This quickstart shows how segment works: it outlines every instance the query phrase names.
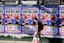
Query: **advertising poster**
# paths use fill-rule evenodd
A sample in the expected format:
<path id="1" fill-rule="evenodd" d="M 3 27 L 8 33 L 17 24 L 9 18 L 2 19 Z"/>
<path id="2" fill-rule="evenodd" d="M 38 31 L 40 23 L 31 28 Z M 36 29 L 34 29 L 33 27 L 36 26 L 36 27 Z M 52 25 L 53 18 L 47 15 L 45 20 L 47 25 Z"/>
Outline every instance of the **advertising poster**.
<path id="1" fill-rule="evenodd" d="M 22 26 L 22 32 L 25 33 L 31 34 L 35 32 L 36 27 L 32 25 L 33 23 L 33 19 L 37 17 L 38 17 L 39 11 L 40 10 L 36 7 L 34 6 L 23 6 L 22 9 L 22 16 L 23 22 L 21 22 L 26 24 Z"/>
<path id="2" fill-rule="evenodd" d="M 64 35 L 64 5 L 60 5 L 59 8 L 60 6 L 60 12 L 59 10 L 60 14 L 59 12 L 59 19 L 60 21 L 59 26 L 60 24 L 59 29 L 59 33 L 60 35 Z"/>
<path id="3" fill-rule="evenodd" d="M 0 6 L 0 33 L 3 33 L 4 31 L 4 6 Z"/>
<path id="4" fill-rule="evenodd" d="M 56 24 L 56 21 L 55 21 L 57 17 L 56 17 L 56 13 L 59 13 L 55 11 L 56 8 L 50 8 L 50 7 L 47 8 L 47 7 L 42 6 L 42 8 L 40 9 L 40 19 L 41 20 L 44 26 L 42 31 L 41 31 L 41 34 L 43 34 L 43 35 L 57 35 L 58 29 Z M 57 9 L 58 10 L 58 9 Z M 56 13 L 55 13 L 56 12 Z"/>
<path id="5" fill-rule="evenodd" d="M 5 6 L 5 32 L 8 33 L 21 33 L 21 29 L 20 20 L 21 15 L 20 17 L 21 11 L 21 6 Z"/>

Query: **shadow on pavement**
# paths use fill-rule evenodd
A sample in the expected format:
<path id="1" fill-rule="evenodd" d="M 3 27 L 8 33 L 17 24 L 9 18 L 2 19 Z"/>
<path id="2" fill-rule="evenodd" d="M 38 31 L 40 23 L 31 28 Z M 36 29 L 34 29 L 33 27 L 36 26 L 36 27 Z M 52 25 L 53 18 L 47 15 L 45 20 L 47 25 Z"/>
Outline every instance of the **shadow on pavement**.
<path id="1" fill-rule="evenodd" d="M 49 42 L 50 43 L 63 43 L 62 40 L 63 39 L 57 38 L 48 38 Z"/>

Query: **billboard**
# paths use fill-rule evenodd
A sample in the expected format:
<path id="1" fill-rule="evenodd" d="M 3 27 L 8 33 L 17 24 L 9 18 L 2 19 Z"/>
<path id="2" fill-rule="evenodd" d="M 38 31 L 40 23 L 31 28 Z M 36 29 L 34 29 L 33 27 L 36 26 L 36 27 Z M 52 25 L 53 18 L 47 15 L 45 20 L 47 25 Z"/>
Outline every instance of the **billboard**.
<path id="1" fill-rule="evenodd" d="M 4 31 L 4 6 L 0 6 L 0 33 L 3 33 Z"/>
<path id="2" fill-rule="evenodd" d="M 39 7 L 36 6 L 0 6 L 1 9 L 0 9 L 0 33 L 3 33 L 4 32 L 4 33 L 23 33 L 23 34 L 33 34 L 36 31 L 37 28 L 35 26 L 33 26 L 33 20 L 34 20 L 34 18 L 36 18 L 39 19 L 39 21 L 41 21 L 43 23 L 44 26 L 42 31 L 41 31 L 41 34 L 43 34 L 43 35 L 58 35 L 59 36 L 59 34 L 61 35 L 64 35 L 63 33 L 64 33 L 64 31 L 63 31 L 64 29 L 63 28 L 64 28 L 64 6 L 62 5 L 59 6 L 60 9 L 58 9 L 58 7 L 55 7 L 53 6 L 53 7 L 45 7 L 45 6 L 41 6 L 39 10 Z M 58 33 L 60 33 L 58 34 Z"/>
<path id="3" fill-rule="evenodd" d="M 41 30 L 41 34 L 46 35 L 57 35 L 58 31 L 58 25 L 56 23 L 57 21 L 55 20 L 59 20 L 55 18 L 57 18 L 58 10 L 58 8 L 52 8 L 54 7 L 50 8 L 52 7 L 47 7 L 41 6 L 40 11 L 40 19 L 42 22 L 44 26 L 42 32 Z M 55 11 L 55 9 L 56 9 L 56 10 Z M 55 14 L 55 12 L 56 12 L 56 13 Z"/>
<path id="4" fill-rule="evenodd" d="M 20 23 L 21 15 L 21 6 L 5 6 L 5 32 L 8 33 L 21 33 L 21 27 Z"/>
<path id="5" fill-rule="evenodd" d="M 22 9 L 22 19 L 25 21 L 21 23 L 27 23 L 23 26 L 22 27 L 22 32 L 25 33 L 30 33 L 28 34 L 32 33 L 31 34 L 35 32 L 36 28 L 36 27 L 32 25 L 33 23 L 33 19 L 36 17 L 38 17 L 39 11 L 38 7 L 32 6 L 23 6 Z"/>
<path id="6" fill-rule="evenodd" d="M 60 5 L 59 8 L 60 8 L 59 13 L 59 23 L 60 21 L 59 26 L 60 24 L 59 29 L 59 33 L 60 35 L 64 35 L 64 5 Z"/>

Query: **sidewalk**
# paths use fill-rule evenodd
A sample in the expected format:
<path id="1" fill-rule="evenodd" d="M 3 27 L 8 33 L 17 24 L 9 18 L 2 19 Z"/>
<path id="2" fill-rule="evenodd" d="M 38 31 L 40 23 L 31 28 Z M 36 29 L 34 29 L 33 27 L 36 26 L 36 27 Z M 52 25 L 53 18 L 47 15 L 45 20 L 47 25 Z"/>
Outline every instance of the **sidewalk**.
<path id="1" fill-rule="evenodd" d="M 0 40 L 0 43 L 30 43 L 32 42 L 24 41 L 8 41 Z"/>

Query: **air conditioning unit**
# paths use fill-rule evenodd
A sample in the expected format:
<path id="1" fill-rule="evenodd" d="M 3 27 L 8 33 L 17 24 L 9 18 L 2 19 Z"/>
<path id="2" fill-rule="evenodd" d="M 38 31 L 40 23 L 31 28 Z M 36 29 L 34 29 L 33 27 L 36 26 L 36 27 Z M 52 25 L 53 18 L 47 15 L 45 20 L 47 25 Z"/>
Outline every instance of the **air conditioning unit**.
<path id="1" fill-rule="evenodd" d="M 19 0 L 0 0 L 6 5 L 17 5 L 19 2 Z"/>
<path id="2" fill-rule="evenodd" d="M 15 2 L 17 0 L 2 0 L 0 1 L 7 2 Z"/>
<path id="3" fill-rule="evenodd" d="M 18 4 L 18 1 L 14 1 L 16 2 L 5 2 L 5 4 L 14 5 L 14 4 Z"/>
<path id="4" fill-rule="evenodd" d="M 23 5 L 37 5 L 37 1 L 21 1 L 20 3 Z"/>

